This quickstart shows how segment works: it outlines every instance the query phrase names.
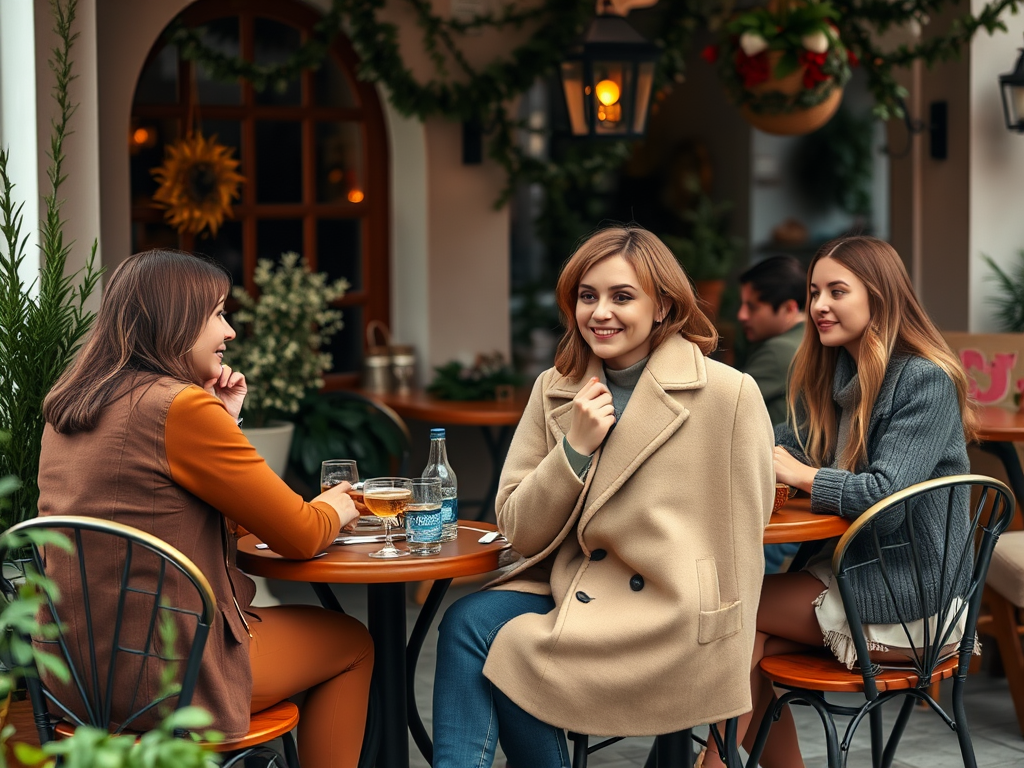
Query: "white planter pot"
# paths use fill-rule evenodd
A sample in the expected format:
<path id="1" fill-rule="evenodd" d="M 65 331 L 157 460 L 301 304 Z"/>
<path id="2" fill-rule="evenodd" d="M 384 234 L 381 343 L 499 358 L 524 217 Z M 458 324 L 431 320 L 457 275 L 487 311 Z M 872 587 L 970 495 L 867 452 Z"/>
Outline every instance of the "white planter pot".
<path id="1" fill-rule="evenodd" d="M 271 468 L 279 477 L 283 477 L 287 464 L 288 456 L 294 431 L 294 423 L 282 421 L 271 421 L 267 427 L 243 427 L 243 432 L 250 442 Z"/>

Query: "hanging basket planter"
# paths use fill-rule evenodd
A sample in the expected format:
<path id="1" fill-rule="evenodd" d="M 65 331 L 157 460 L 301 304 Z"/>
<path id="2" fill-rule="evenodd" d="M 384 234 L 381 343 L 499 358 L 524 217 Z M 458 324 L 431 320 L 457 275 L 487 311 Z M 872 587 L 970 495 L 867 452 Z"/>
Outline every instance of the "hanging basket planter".
<path id="1" fill-rule="evenodd" d="M 741 114 L 752 126 L 766 132 L 781 135 L 807 134 L 823 126 L 839 108 L 844 87 L 851 75 L 851 66 L 857 63 L 856 56 L 845 47 L 834 23 L 838 12 L 827 2 L 778 2 L 743 12 L 724 24 L 720 42 L 705 49 L 701 56 L 717 67 L 727 93 L 740 109 Z"/>

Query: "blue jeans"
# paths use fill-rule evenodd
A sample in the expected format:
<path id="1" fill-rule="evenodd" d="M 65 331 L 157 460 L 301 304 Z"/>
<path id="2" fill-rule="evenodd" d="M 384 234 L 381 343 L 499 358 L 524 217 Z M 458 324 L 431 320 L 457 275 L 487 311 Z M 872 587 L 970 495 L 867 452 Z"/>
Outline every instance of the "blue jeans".
<path id="1" fill-rule="evenodd" d="M 491 768 L 498 740 L 510 764 L 519 768 L 569 768 L 570 764 L 564 731 L 542 722 L 517 706 L 483 675 L 483 667 L 494 637 L 506 622 L 524 613 L 547 613 L 555 607 L 551 597 L 510 591 L 491 590 L 472 594 L 460 599 L 447 610 L 440 625 L 433 697 L 433 768 Z"/>
<path id="2" fill-rule="evenodd" d="M 765 567 L 765 575 L 779 573 L 785 560 L 794 556 L 800 547 L 800 543 L 784 543 L 782 544 L 772 544 L 764 545 Z"/>

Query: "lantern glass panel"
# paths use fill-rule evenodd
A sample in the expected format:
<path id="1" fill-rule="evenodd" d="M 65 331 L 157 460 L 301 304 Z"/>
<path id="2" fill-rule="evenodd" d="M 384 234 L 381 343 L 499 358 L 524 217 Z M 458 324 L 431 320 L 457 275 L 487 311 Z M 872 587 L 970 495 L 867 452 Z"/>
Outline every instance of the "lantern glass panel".
<path id="1" fill-rule="evenodd" d="M 611 136 L 627 134 L 631 129 L 635 90 L 635 77 L 633 64 L 619 61 L 596 61 L 593 66 L 593 88 L 589 96 L 595 116 L 594 134 L 598 136 Z"/>
<path id="2" fill-rule="evenodd" d="M 588 131 L 587 121 L 584 113 L 585 101 L 583 78 L 583 62 L 579 60 L 561 62 L 561 77 L 572 133 L 576 135 L 586 135 Z"/>
<path id="3" fill-rule="evenodd" d="M 641 135 L 645 132 L 651 94 L 653 84 L 655 65 L 653 61 L 639 62 L 638 68 L 637 83 L 634 105 L 633 133 Z"/>
<path id="4" fill-rule="evenodd" d="M 1024 115 L 1024 85 L 1020 84 L 1006 83 L 1002 83 L 1005 112 L 1006 110 L 1007 127 L 1017 130 L 1022 130 L 1021 122 Z"/>

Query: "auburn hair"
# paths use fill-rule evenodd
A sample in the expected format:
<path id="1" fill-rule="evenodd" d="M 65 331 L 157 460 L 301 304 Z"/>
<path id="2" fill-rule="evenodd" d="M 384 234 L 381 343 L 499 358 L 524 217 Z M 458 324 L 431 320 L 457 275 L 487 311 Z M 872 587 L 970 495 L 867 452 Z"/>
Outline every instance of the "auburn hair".
<path id="1" fill-rule="evenodd" d="M 867 434 L 872 411 L 880 391 L 890 360 L 894 353 L 911 355 L 931 360 L 947 374 L 956 387 L 965 437 L 969 443 L 976 438 L 977 424 L 974 405 L 968 396 L 969 382 L 962 365 L 919 303 L 902 260 L 890 244 L 870 236 L 854 236 L 836 239 L 822 246 L 812 260 L 807 271 L 808 297 L 815 264 L 829 257 L 853 273 L 867 287 L 870 320 L 861 337 L 857 366 L 859 391 L 850 423 L 849 438 L 841 456 L 836 457 L 838 425 L 833 393 L 836 366 L 841 348 L 823 346 L 811 314 L 811 303 L 808 299 L 804 336 L 792 362 L 788 396 L 789 420 L 806 455 L 815 467 L 829 466 L 834 460 L 840 469 L 855 471 L 867 464 Z"/>
<path id="2" fill-rule="evenodd" d="M 43 416 L 57 432 L 67 434 L 88 430 L 94 426 L 103 407 L 115 396 L 128 375 L 146 371 L 202 386 L 203 381 L 194 368 L 189 354 L 216 308 L 227 297 L 232 279 L 225 268 L 210 260 L 175 250 L 152 250 L 130 256 L 117 267 L 106 284 L 92 334 L 73 362 L 64 372 L 44 400 Z"/>
<path id="3" fill-rule="evenodd" d="M 687 276 L 669 249 L 652 233 L 638 226 L 630 224 L 612 226 L 598 230 L 583 241 L 568 260 L 561 271 L 556 288 L 556 298 L 565 330 L 556 350 L 555 367 L 560 373 L 573 380 L 579 380 L 585 372 L 592 352 L 580 332 L 575 319 L 579 285 L 583 277 L 595 264 L 610 257 L 621 256 L 635 271 L 642 290 L 666 311 L 662 321 L 655 325 L 650 336 L 652 353 L 666 338 L 678 333 L 699 347 L 705 356 L 717 348 L 718 334 L 713 324 L 698 307 L 695 294 Z"/>

